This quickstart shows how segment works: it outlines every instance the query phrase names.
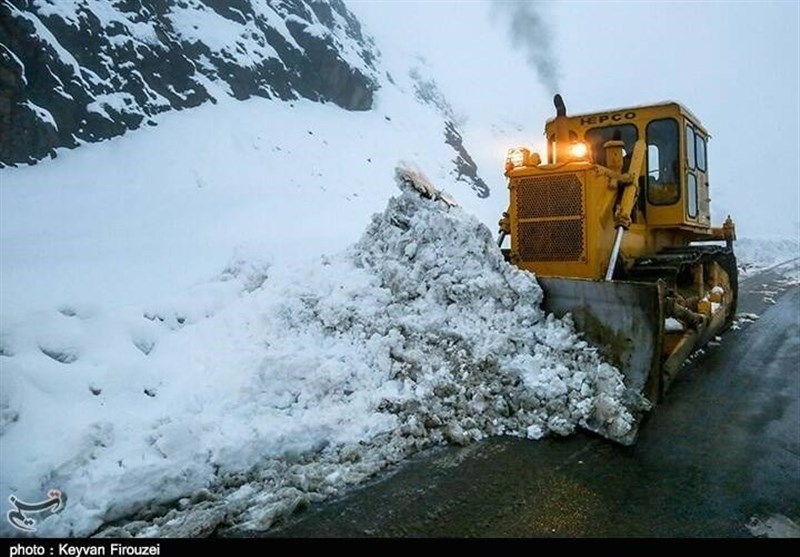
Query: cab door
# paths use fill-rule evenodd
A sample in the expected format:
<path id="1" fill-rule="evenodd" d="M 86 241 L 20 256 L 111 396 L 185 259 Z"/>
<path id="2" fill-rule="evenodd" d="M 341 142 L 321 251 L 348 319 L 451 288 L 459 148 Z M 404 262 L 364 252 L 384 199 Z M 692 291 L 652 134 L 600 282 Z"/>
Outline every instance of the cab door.
<path id="1" fill-rule="evenodd" d="M 686 175 L 685 182 L 686 186 L 685 207 L 687 221 L 706 226 L 710 225 L 710 200 L 707 167 L 706 137 L 688 121 L 685 122 L 684 156 Z"/>

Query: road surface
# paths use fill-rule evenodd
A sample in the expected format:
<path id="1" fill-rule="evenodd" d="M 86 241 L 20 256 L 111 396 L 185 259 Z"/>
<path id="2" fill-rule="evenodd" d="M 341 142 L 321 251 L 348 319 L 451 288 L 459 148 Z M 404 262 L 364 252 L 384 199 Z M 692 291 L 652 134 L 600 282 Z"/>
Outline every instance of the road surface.
<path id="1" fill-rule="evenodd" d="M 401 467 L 396 473 L 339 500 L 304 511 L 269 536 L 304 536 L 514 536 L 602 537 L 621 536 L 694 537 L 799 536 L 800 509 L 800 286 L 786 285 L 774 271 L 741 282 L 739 312 L 759 314 L 760 318 L 726 334 L 718 346 L 710 346 L 683 369 L 667 396 L 643 425 L 637 445 L 625 448 L 583 432 L 566 438 L 537 441 L 503 437 L 490 439 L 465 448 L 446 448 L 432 451 Z"/>

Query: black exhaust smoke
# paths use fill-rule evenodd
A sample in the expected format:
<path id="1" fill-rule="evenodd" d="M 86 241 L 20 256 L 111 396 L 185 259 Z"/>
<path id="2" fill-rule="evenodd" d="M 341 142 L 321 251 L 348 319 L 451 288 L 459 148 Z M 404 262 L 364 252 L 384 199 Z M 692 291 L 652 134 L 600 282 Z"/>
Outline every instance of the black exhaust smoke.
<path id="1" fill-rule="evenodd" d="M 495 0 L 492 5 L 494 13 L 499 15 L 508 25 L 507 29 L 512 43 L 515 47 L 523 51 L 528 65 L 535 70 L 539 79 L 551 95 L 559 91 L 559 79 L 560 75 L 558 62 L 553 50 L 551 29 L 541 11 L 543 2 L 535 1 L 525 2 L 521 1 Z"/>

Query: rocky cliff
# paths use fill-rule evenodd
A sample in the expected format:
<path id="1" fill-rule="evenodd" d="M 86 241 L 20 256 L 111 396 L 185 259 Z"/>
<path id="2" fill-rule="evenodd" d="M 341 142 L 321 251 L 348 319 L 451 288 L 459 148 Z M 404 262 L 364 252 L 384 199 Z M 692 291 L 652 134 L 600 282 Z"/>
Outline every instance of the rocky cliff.
<path id="1" fill-rule="evenodd" d="M 340 0 L 323 1 L 279 0 L 176 0 L 3 0 L 0 8 L 0 161 L 5 164 L 34 162 L 56 149 L 108 138 L 151 122 L 151 116 L 169 110 L 193 107 L 226 94 L 242 100 L 254 95 L 285 100 L 303 97 L 353 110 L 369 110 L 377 84 L 372 40 L 363 34 L 359 23 Z"/>

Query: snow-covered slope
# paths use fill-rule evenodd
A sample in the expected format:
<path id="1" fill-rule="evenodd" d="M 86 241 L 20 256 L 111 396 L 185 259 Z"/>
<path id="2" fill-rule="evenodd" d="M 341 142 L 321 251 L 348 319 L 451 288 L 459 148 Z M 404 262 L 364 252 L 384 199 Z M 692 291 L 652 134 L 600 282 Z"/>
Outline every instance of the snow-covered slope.
<path id="1" fill-rule="evenodd" d="M 753 275 L 763 270 L 792 259 L 800 258 L 800 237 L 794 238 L 769 237 L 765 238 L 749 238 L 745 237 L 737 241 L 735 246 L 740 272 L 740 276 L 744 277 Z"/>
<path id="2" fill-rule="evenodd" d="M 477 208 L 480 203 L 467 184 L 453 180 L 452 149 L 443 142 L 443 120 L 435 110 L 392 87 L 379 92 L 373 111 L 352 112 L 303 100 L 287 103 L 254 98 L 243 102 L 221 99 L 218 104 L 158 116 L 158 127 L 141 129 L 114 140 L 73 150 L 61 150 L 57 159 L 29 167 L 3 169 L 0 193 L 0 261 L 4 293 L 0 305 L 4 312 L 51 308 L 67 303 L 143 303 L 179 290 L 214 275 L 237 250 L 284 262 L 300 260 L 345 247 L 359 236 L 373 212 L 382 209 L 390 191 L 385 183 L 398 159 L 416 160 L 439 184 L 446 185 L 465 205 Z"/>

